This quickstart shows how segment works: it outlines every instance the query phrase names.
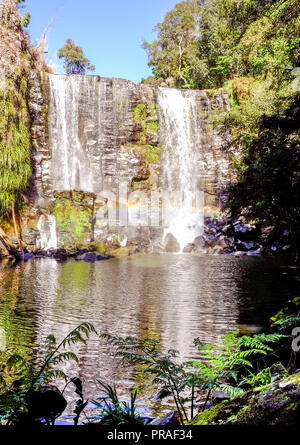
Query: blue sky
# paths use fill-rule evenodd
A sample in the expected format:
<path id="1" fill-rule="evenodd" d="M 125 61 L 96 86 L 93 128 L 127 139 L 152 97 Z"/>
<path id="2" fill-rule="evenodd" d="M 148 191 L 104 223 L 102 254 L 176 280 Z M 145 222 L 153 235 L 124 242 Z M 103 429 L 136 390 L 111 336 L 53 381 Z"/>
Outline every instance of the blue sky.
<path id="1" fill-rule="evenodd" d="M 141 46 L 143 39 L 152 42 L 156 35 L 153 31 L 154 26 L 163 19 L 166 13 L 174 7 L 180 0 L 26 0 L 26 8 L 21 9 L 22 16 L 27 10 L 32 14 L 31 22 L 28 29 L 32 42 L 35 46 L 48 25 L 51 29 L 48 38 L 48 60 L 55 65 L 63 73 L 62 61 L 57 58 L 57 50 L 63 46 L 67 38 L 72 38 L 76 44 L 82 47 L 86 55 L 96 67 L 95 74 L 105 77 L 119 77 L 135 81 L 139 81 L 151 74 L 146 53 Z"/>

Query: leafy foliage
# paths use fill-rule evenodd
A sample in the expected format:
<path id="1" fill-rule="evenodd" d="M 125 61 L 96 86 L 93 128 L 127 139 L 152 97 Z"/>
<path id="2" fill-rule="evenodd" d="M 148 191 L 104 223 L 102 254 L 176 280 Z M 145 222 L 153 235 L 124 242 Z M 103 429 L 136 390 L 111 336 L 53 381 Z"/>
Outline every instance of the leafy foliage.
<path id="1" fill-rule="evenodd" d="M 276 363 L 269 367 L 267 367 L 255 374 L 255 373 L 248 370 L 248 376 L 243 378 L 241 382 L 240 381 L 240 386 L 246 385 L 254 388 L 267 385 L 272 383 L 276 381 L 281 378 L 284 378 L 288 373 L 285 367 L 280 363 Z"/>
<path id="2" fill-rule="evenodd" d="M 214 389 L 220 389 L 234 396 L 241 394 L 243 391 L 239 386 L 238 381 L 242 375 L 248 375 L 253 367 L 252 360 L 258 356 L 263 356 L 273 351 L 273 348 L 268 344 L 277 342 L 283 337 L 278 334 L 263 334 L 251 336 L 239 336 L 237 331 L 235 332 L 226 334 L 223 338 L 222 343 L 219 347 L 219 352 L 215 352 L 213 345 L 209 344 L 202 344 L 199 339 L 195 339 L 195 343 L 199 348 L 202 359 L 201 361 L 192 361 L 190 364 L 197 367 L 202 381 L 201 387 L 209 390 L 209 394 Z"/>
<path id="3" fill-rule="evenodd" d="M 120 402 L 117 393 L 115 386 L 113 387 L 97 379 L 97 382 L 104 391 L 107 396 L 91 402 L 100 410 L 101 419 L 98 423 L 101 425 L 108 425 L 112 426 L 125 425 L 134 425 L 143 424 L 143 420 L 141 418 L 136 412 L 135 402 L 136 400 L 137 392 L 131 393 L 131 399 L 130 403 L 124 402 Z"/>
<path id="4" fill-rule="evenodd" d="M 270 318 L 271 327 L 276 329 L 284 333 L 291 333 L 292 328 L 296 327 L 300 325 L 300 297 L 296 297 L 289 301 L 288 300 L 287 306 L 279 311 L 279 312 Z"/>
<path id="5" fill-rule="evenodd" d="M 25 28 L 28 27 L 29 23 L 30 23 L 31 15 L 28 11 L 20 21 L 20 25 L 24 26 Z M 24 4 L 26 0 L 14 0 L 16 4 L 22 7 L 23 7 L 23 2 Z"/>
<path id="6" fill-rule="evenodd" d="M 143 46 L 147 50 L 149 58 L 149 65 L 153 67 L 153 73 L 156 80 L 163 82 L 167 79 L 175 86 L 186 86 L 194 88 L 208 88 L 220 86 L 233 75 L 244 76 L 250 75 L 254 76 L 263 74 L 267 71 L 274 71 L 279 76 L 286 76 L 287 66 L 293 68 L 297 62 L 300 40 L 297 33 L 297 26 L 299 26 L 299 13 L 297 0 L 208 0 L 204 2 L 186 0 L 176 4 L 173 10 L 167 13 L 163 21 L 155 27 L 159 37 L 151 44 L 144 42 Z"/>
<path id="7" fill-rule="evenodd" d="M 81 47 L 77 46 L 72 39 L 67 39 L 65 44 L 58 52 L 58 57 L 64 59 L 64 67 L 67 75 L 74 74 L 79 74 L 84 75 L 86 72 L 86 70 L 95 71 L 95 66 L 91 65 L 90 60 L 86 58 Z"/>
<path id="8" fill-rule="evenodd" d="M 116 355 L 128 360 L 132 363 L 138 363 L 144 366 L 143 372 L 153 375 L 153 382 L 157 384 L 163 389 L 172 393 L 176 405 L 182 422 L 188 419 L 186 411 L 184 407 L 184 401 L 181 392 L 187 384 L 187 375 L 184 368 L 184 364 L 177 364 L 175 360 L 178 356 L 178 351 L 171 350 L 165 355 L 160 352 L 158 342 L 154 339 L 150 339 L 141 340 L 131 336 L 124 338 L 111 336 L 107 334 L 102 334 L 101 337 L 105 339 L 116 348 Z"/>
<path id="9" fill-rule="evenodd" d="M 28 108 L 27 96 L 28 92 L 27 85 L 27 74 L 15 72 L 12 76 L 5 79 L 5 84 L 4 88 L 0 89 L 0 212 L 3 214 L 11 209 L 13 203 L 17 210 L 22 208 L 24 201 L 24 195 L 27 190 L 29 179 L 31 175 L 31 151 L 30 120 Z"/>
<path id="10" fill-rule="evenodd" d="M 145 41 L 142 45 L 148 54 L 149 60 L 149 66 L 153 66 L 153 73 L 156 78 L 166 81 L 171 86 L 195 86 L 191 82 L 190 67 L 196 57 L 198 29 L 197 21 L 201 8 L 198 1 L 183 1 L 175 5 L 173 10 L 167 13 L 162 23 L 159 23 L 155 28 L 158 33 L 158 39 L 151 44 Z"/>
<path id="11" fill-rule="evenodd" d="M 283 336 L 277 333 L 238 337 L 238 332 L 226 334 L 219 348 L 221 352 L 215 352 L 213 345 L 202 344 L 197 338 L 195 342 L 201 355 L 201 360 L 179 363 L 179 351 L 169 350 L 166 355 L 160 351 L 158 342 L 153 339 L 147 339 L 141 340 L 134 337 L 122 338 L 104 334 L 100 335 L 116 348 L 116 355 L 134 363 L 143 364 L 143 372 L 153 376 L 153 380 L 161 389 L 171 393 L 177 408 L 182 424 L 189 420 L 186 404 L 188 401 L 191 405 L 190 417 L 193 418 L 195 395 L 195 390 L 207 390 L 207 396 L 204 409 L 214 389 L 221 389 L 235 396 L 243 393 L 243 389 L 239 386 L 239 379 L 249 375 L 249 370 L 253 368 L 252 360 L 258 356 L 265 356 L 274 350 L 269 344 L 278 342 Z"/>
<path id="12" fill-rule="evenodd" d="M 49 335 L 46 342 L 47 346 L 47 353 L 44 362 L 40 368 L 36 369 L 26 360 L 20 355 L 15 353 L 8 356 L 0 380 L 0 392 L 1 396 L 0 409 L 0 423 L 14 424 L 19 422 L 21 416 L 27 413 L 30 415 L 28 405 L 30 396 L 39 389 L 42 384 L 58 378 L 62 379 L 68 382 L 68 378 L 63 371 L 53 367 L 73 359 L 78 364 L 78 357 L 72 352 L 64 351 L 60 353 L 60 349 L 69 346 L 80 343 L 86 344 L 86 340 L 92 333 L 96 333 L 95 328 L 89 323 L 83 323 L 73 330 L 57 345 L 56 339 L 53 335 Z M 79 408 L 76 413 L 79 419 L 80 412 Z M 79 393 L 77 383 L 77 394 Z"/>
<path id="13" fill-rule="evenodd" d="M 75 377 L 71 379 L 71 382 L 75 385 L 76 389 L 75 392 L 79 397 L 79 398 L 76 403 L 76 408 L 75 406 L 74 413 L 77 415 L 74 419 L 74 425 L 77 425 L 81 414 L 84 410 L 88 403 L 88 400 L 84 401 L 82 383 L 80 379 L 76 377 Z"/>
<path id="14" fill-rule="evenodd" d="M 300 220 L 300 210 L 298 197 L 300 192 L 299 168 L 300 156 L 299 119 L 300 115 L 300 97 L 298 93 L 292 102 L 288 101 L 288 108 L 284 109 L 281 101 L 281 109 L 269 116 L 265 116 L 259 120 L 258 135 L 248 139 L 245 143 L 245 152 L 240 173 L 240 181 L 231 187 L 227 206 L 229 207 L 233 216 L 237 216 L 245 208 L 244 214 L 249 218 L 259 223 L 272 224 L 279 230 L 286 228 L 292 231 L 294 238 L 299 239 L 298 225 Z"/>

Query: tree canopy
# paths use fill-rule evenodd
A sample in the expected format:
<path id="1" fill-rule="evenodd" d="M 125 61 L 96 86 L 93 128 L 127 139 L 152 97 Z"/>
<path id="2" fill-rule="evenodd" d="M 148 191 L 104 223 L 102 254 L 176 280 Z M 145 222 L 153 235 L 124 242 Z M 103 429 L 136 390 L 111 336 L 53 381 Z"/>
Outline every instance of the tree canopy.
<path id="1" fill-rule="evenodd" d="M 190 71 L 193 63 L 196 63 L 197 45 L 199 25 L 199 19 L 202 8 L 198 1 L 194 0 L 192 1 L 184 1 L 176 4 L 173 10 L 167 13 L 162 23 L 157 24 L 155 29 L 158 34 L 158 39 L 151 44 L 145 41 L 142 45 L 148 54 L 149 60 L 149 66 L 153 66 L 153 73 L 156 79 L 160 79 L 166 82 L 170 86 L 189 85 Z"/>
<path id="2" fill-rule="evenodd" d="M 58 57 L 64 59 L 64 67 L 67 75 L 75 74 L 79 74 L 84 75 L 87 70 L 94 71 L 95 67 L 91 65 L 90 60 L 86 58 L 81 47 L 76 45 L 73 40 L 69 38 L 66 42 L 64 46 L 58 51 Z"/>
<path id="3" fill-rule="evenodd" d="M 175 5 L 173 10 L 167 13 L 162 23 L 158 23 L 155 29 L 157 33 L 157 39 L 152 43 L 144 42 L 143 46 L 148 54 L 149 64 L 153 69 L 153 76 L 152 81 L 159 84 L 167 83 L 175 87 L 206 88 L 220 87 L 226 80 L 234 75 L 260 75 L 275 69 L 281 74 L 290 66 L 292 70 L 298 64 L 300 39 L 299 34 L 299 0 L 208 0 L 204 1 L 194 0 L 185 0 Z"/>

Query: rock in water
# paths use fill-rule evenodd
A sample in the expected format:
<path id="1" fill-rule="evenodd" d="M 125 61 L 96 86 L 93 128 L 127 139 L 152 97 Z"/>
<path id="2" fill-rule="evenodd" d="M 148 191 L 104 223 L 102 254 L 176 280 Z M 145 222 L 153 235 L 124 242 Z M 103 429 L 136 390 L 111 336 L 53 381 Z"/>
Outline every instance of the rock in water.
<path id="1" fill-rule="evenodd" d="M 230 394 L 228 394 L 222 391 L 217 391 L 212 394 L 212 401 L 214 405 L 219 403 L 225 400 L 230 400 Z"/>
<path id="2" fill-rule="evenodd" d="M 50 385 L 39 386 L 41 387 L 36 391 L 32 391 L 27 398 L 27 402 L 28 412 L 21 414 L 18 419 L 18 423 L 23 423 L 27 424 L 40 422 L 44 420 L 48 423 L 54 424 L 56 418 L 58 418 L 63 412 L 67 406 L 67 402 L 57 387 Z"/>
<path id="3" fill-rule="evenodd" d="M 166 416 L 160 419 L 154 420 L 156 421 L 151 422 L 151 425 L 161 425 L 176 426 L 181 424 L 180 421 L 180 417 L 178 413 L 174 411 L 172 412 Z"/>
<path id="4" fill-rule="evenodd" d="M 180 246 L 178 242 L 175 237 L 171 234 L 170 233 L 166 236 L 164 244 L 166 252 L 168 252 L 175 253 L 180 251 Z"/>

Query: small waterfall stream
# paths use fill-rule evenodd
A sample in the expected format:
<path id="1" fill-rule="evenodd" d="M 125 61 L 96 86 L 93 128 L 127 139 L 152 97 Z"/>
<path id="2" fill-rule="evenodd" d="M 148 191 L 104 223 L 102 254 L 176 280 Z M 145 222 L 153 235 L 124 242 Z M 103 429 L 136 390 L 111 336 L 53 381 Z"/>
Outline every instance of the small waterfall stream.
<path id="1" fill-rule="evenodd" d="M 164 215 L 163 221 L 165 237 L 169 233 L 175 237 L 180 246 L 181 252 L 188 243 L 192 243 L 196 237 L 202 233 L 203 227 L 203 193 L 200 189 L 199 178 L 200 174 L 197 168 L 197 153 L 201 148 L 197 142 L 201 133 L 201 128 L 199 124 L 199 106 L 196 101 L 195 91 L 183 91 L 166 88 L 159 88 L 158 101 L 160 109 L 160 127 L 162 143 L 164 147 L 162 162 L 162 182 L 166 198 L 163 211 Z"/>
<path id="2" fill-rule="evenodd" d="M 37 247 L 42 250 L 57 249 L 57 244 L 56 223 L 56 219 L 54 215 L 41 215 L 38 223 L 37 227 L 39 231 L 39 238 L 37 243 Z"/>

